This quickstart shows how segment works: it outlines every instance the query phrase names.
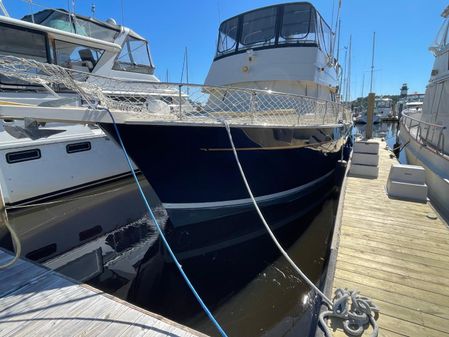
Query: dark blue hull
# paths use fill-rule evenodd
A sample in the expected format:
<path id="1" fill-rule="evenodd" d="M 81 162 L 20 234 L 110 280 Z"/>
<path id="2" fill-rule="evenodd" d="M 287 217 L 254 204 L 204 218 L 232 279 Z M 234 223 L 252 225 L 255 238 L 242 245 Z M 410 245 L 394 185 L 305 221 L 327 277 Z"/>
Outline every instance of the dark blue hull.
<path id="1" fill-rule="evenodd" d="M 167 236 L 174 250 L 181 259 L 205 254 L 250 240 L 264 234 L 264 229 L 255 211 L 237 166 L 225 127 L 133 125 L 120 124 L 119 130 L 129 154 L 154 188 L 169 214 L 170 224 L 167 229 Z M 333 185 L 333 173 L 344 142 L 343 129 L 306 129 L 300 130 L 265 128 L 235 128 L 232 132 L 241 163 L 254 194 L 271 227 L 278 228 L 302 216 L 320 202 Z M 112 125 L 104 124 L 102 128 L 115 137 Z"/>

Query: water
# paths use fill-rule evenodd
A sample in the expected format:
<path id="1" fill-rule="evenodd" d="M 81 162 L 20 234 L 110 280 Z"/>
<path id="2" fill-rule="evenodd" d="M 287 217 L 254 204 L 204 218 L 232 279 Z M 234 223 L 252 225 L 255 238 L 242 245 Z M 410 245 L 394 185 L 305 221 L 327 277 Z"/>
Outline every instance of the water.
<path id="1" fill-rule="evenodd" d="M 24 254 L 72 277 L 150 310 L 214 336 L 217 332 L 204 314 L 175 268 L 162 254 L 154 226 L 145 215 L 145 211 L 132 180 L 127 179 L 107 185 L 84 191 L 51 204 L 46 204 L 10 212 L 10 221 L 16 229 L 24 245 Z M 230 336 L 290 336 L 307 335 L 315 325 L 313 313 L 316 307 L 316 298 L 310 293 L 310 289 L 279 254 L 267 238 L 249 245 L 218 254 L 210 261 L 188 261 L 182 265 L 200 293 Z M 296 263 L 316 283 L 320 282 L 326 260 L 337 203 L 337 194 L 335 190 L 320 206 L 314 209 L 304 218 L 289 225 L 279 237 Z M 168 220 L 150 186 L 142 178 L 146 193 L 157 210 L 158 218 L 163 226 Z M 8 236 L 0 232 L 1 246 L 11 248 Z M 81 233 L 88 233 L 93 233 L 92 237 L 83 240 Z"/>
<path id="2" fill-rule="evenodd" d="M 399 147 L 397 136 L 399 130 L 399 126 L 398 122 L 381 122 L 373 125 L 373 137 L 378 138 L 383 138 L 386 142 L 389 148 L 392 149 Z M 352 134 L 357 137 L 358 136 L 365 137 L 366 124 L 356 124 L 353 129 Z M 406 156 L 405 155 L 405 151 L 401 151 L 398 158 L 399 162 L 403 164 L 407 164 Z"/>

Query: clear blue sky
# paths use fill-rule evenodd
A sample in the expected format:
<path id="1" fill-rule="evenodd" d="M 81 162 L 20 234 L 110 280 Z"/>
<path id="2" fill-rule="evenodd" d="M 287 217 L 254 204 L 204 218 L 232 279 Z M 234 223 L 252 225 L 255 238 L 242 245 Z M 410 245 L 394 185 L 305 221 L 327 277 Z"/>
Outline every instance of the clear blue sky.
<path id="1" fill-rule="evenodd" d="M 369 71 L 371 64 L 372 33 L 376 31 L 376 41 L 374 91 L 379 94 L 398 94 L 402 82 L 407 82 L 411 92 L 424 92 L 430 73 L 434 57 L 427 49 L 435 37 L 442 22 L 441 13 L 448 4 L 446 0 L 342 0 L 342 30 L 340 62 L 344 61 L 344 48 L 349 42 L 349 35 L 352 34 L 353 47 L 351 92 L 353 98 L 360 95 L 362 90 L 362 77 L 365 72 L 364 94 L 369 90 Z M 184 48 L 188 46 L 190 82 L 203 83 L 214 54 L 219 21 L 245 11 L 280 2 L 265 0 L 192 0 L 137 1 L 123 0 L 124 24 L 149 40 L 153 59 L 157 67 L 156 74 L 164 81 L 168 68 L 170 81 L 179 81 L 182 67 Z M 76 11 L 81 14 L 89 15 L 92 2 L 96 3 L 96 17 L 100 19 L 115 18 L 118 23 L 122 22 L 121 0 L 77 0 Z M 330 24 L 332 17 L 332 8 L 336 12 L 339 0 L 314 0 L 310 1 Z M 3 0 L 12 16 L 19 17 L 29 13 L 28 5 L 18 0 Z M 71 0 L 36 0 L 37 3 L 50 7 L 66 8 Z"/>

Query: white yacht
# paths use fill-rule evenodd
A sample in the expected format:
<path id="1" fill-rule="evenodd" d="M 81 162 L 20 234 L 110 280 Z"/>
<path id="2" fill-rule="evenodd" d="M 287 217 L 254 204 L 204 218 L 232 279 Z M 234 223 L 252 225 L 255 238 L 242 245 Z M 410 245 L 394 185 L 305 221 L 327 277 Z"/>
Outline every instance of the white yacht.
<path id="1" fill-rule="evenodd" d="M 94 185 L 121 178 L 129 174 L 129 169 L 121 150 L 100 128 L 93 126 L 56 123 L 39 124 L 28 121 L 22 122 L 5 120 L 0 123 L 0 181 L 6 206 L 38 202 Z M 47 9 L 27 16 L 20 20 L 6 16 L 0 16 L 0 55 L 9 55 L 63 66 L 74 71 L 74 76 L 78 80 L 90 81 L 90 74 L 126 80 L 160 82 L 155 76 L 147 41 L 129 28 L 117 25 L 112 18 L 105 22 L 93 18 L 76 15 L 60 9 Z M 67 104 L 75 106 L 82 104 L 79 97 L 68 91 L 57 88 L 43 88 L 0 74 L 0 101 L 21 104 L 33 104 L 44 108 Z M 140 97 L 136 94 L 134 100 L 150 104 L 149 96 Z M 115 98 L 122 99 L 118 92 Z M 105 88 L 112 93 L 113 88 Z"/>
<path id="2" fill-rule="evenodd" d="M 426 181 L 429 188 L 429 197 L 444 218 L 449 219 L 449 118 L 449 72 L 447 64 L 449 49 L 449 7 L 443 11 L 444 22 L 434 43 L 430 48 L 435 57 L 435 60 L 421 109 L 403 110 L 400 126 L 400 139 L 404 147 L 407 159 L 409 163 L 423 166 L 426 170 Z"/>
<path id="3" fill-rule="evenodd" d="M 386 119 L 392 118 L 393 116 L 393 107 L 392 100 L 391 98 L 387 98 L 381 97 L 383 98 L 376 98 L 375 101 L 375 108 L 374 112 L 381 120 Z"/>

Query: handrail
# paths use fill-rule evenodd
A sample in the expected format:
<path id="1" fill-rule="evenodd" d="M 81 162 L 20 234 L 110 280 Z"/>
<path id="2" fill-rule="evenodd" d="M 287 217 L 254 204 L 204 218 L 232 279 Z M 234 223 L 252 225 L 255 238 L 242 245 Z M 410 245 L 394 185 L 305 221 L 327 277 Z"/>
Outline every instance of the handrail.
<path id="1" fill-rule="evenodd" d="M 173 122 L 177 120 L 186 123 L 220 123 L 223 118 L 236 125 L 275 125 L 289 127 L 345 124 L 349 119 L 348 112 L 341 103 L 290 93 L 282 93 L 264 90 L 228 86 L 224 87 L 181 83 L 168 83 L 119 79 L 81 72 L 51 64 L 46 64 L 28 59 L 23 59 L 11 56 L 0 56 L 0 68 L 2 75 L 31 83 L 65 88 L 79 94 L 83 101 L 93 109 L 99 104 L 115 111 L 121 111 L 143 120 L 163 120 Z"/>
<path id="2" fill-rule="evenodd" d="M 412 128 L 416 128 L 416 133 L 414 136 L 415 140 L 422 143 L 424 146 L 428 146 L 433 148 L 437 153 L 444 154 L 445 146 L 445 136 L 444 131 L 448 128 L 444 125 L 436 124 L 420 120 L 407 114 L 407 112 L 403 112 L 401 122 L 408 131 L 412 137 L 413 136 L 410 131 Z M 435 141 L 435 135 L 437 135 L 438 139 L 436 143 L 431 141 Z M 422 135 L 422 131 L 423 127 L 425 130 L 425 136 Z M 413 121 L 417 124 L 412 125 Z M 432 133 L 430 132 L 432 128 Z"/>

